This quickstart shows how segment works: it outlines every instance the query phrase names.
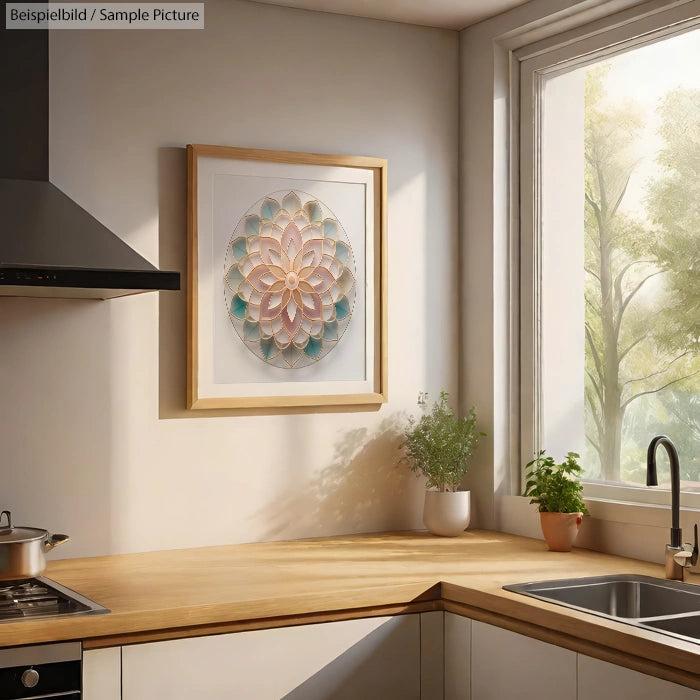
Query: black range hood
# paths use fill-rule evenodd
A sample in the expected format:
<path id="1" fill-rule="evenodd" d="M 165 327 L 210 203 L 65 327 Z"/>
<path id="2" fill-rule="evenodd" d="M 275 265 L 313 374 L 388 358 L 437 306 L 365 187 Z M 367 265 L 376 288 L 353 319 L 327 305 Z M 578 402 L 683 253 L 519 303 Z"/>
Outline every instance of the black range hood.
<path id="1" fill-rule="evenodd" d="M 160 271 L 50 182 L 48 176 L 48 30 L 7 30 L 3 25 L 0 38 L 0 296 L 18 296 L 103 299 L 151 291 L 180 289 L 180 272 Z"/>

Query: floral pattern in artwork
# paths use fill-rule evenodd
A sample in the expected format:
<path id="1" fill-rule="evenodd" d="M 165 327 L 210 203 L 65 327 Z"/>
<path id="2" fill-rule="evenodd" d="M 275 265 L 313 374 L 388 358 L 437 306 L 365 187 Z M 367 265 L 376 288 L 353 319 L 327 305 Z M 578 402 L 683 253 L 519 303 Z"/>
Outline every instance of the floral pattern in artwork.
<path id="1" fill-rule="evenodd" d="M 272 193 L 258 202 L 246 212 L 237 225 L 227 247 L 224 270 L 224 294 L 229 317 L 238 336 L 255 356 L 267 364 L 282 368 L 300 368 L 319 362 L 339 343 L 350 322 L 354 306 L 356 287 L 355 262 L 352 249 L 342 225 L 321 201 L 304 192 L 293 190 Z"/>

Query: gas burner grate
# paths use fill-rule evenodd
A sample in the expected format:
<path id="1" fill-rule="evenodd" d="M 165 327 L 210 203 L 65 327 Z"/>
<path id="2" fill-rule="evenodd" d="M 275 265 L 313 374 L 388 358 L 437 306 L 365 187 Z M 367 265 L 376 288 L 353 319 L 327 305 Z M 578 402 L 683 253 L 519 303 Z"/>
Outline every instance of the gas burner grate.
<path id="1" fill-rule="evenodd" d="M 52 617 L 57 616 L 109 612 L 107 609 L 73 591 L 42 577 L 32 579 L 13 581 L 0 581 L 0 621 L 15 621 L 21 618 Z"/>

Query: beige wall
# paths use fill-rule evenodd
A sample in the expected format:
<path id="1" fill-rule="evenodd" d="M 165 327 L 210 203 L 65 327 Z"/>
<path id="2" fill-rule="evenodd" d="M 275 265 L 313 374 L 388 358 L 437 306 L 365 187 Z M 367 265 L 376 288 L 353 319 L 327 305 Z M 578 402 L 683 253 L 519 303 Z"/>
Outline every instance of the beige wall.
<path id="1" fill-rule="evenodd" d="M 186 143 L 202 143 L 377 156 L 389 161 L 389 404 L 374 412 L 337 412 L 255 416 L 185 411 L 185 293 L 160 293 L 103 302 L 0 298 L 1 438 L 3 457 L 2 507 L 13 509 L 16 522 L 67 532 L 73 539 L 52 556 L 75 556 L 261 540 L 421 527 L 422 483 L 396 465 L 396 425 L 407 410 L 413 413 L 418 390 L 457 392 L 458 325 L 457 224 L 458 35 L 454 32 L 224 0 L 207 2 L 204 31 L 55 31 L 50 37 L 51 103 L 51 180 L 154 263 L 163 268 L 185 270 Z"/>

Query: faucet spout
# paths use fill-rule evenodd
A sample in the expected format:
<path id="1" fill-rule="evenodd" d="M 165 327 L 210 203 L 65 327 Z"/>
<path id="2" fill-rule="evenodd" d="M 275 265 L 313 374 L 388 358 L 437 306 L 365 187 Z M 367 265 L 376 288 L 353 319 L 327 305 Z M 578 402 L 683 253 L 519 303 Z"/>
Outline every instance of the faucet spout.
<path id="1" fill-rule="evenodd" d="M 659 445 L 663 445 L 669 457 L 671 477 L 671 537 L 670 546 L 674 548 L 682 547 L 682 534 L 680 526 L 680 469 L 678 453 L 672 441 L 666 435 L 660 435 L 653 438 L 649 445 L 647 453 L 647 486 L 658 486 L 656 463 L 656 450 Z"/>

